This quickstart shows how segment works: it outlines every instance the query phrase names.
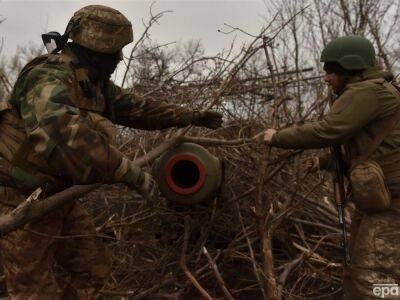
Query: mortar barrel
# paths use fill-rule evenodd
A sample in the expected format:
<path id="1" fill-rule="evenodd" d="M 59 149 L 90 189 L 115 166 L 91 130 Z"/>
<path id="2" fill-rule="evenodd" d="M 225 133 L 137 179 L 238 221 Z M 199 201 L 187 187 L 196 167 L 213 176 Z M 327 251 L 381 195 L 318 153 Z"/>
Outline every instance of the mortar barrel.
<path id="1" fill-rule="evenodd" d="M 202 146 L 192 143 L 185 143 L 163 154 L 156 162 L 153 169 L 153 174 L 159 185 L 161 193 L 170 200 L 182 204 L 195 204 L 209 199 L 217 190 L 221 184 L 222 178 L 222 171 L 221 164 L 218 158 L 213 155 Z"/>

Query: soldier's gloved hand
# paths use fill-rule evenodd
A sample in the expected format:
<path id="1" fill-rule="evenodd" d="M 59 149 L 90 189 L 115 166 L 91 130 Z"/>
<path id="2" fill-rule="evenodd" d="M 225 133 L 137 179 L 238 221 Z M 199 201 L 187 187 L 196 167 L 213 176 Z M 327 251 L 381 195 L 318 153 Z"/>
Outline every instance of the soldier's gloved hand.
<path id="1" fill-rule="evenodd" d="M 136 186 L 137 191 L 152 204 L 158 202 L 159 198 L 159 192 L 158 185 L 150 174 L 146 172 L 141 172 L 137 181 Z"/>
<path id="2" fill-rule="evenodd" d="M 150 202 L 150 204 L 158 201 L 159 195 L 158 185 L 154 180 L 150 174 L 144 171 L 138 166 L 134 164 L 130 161 L 124 158 L 121 164 L 120 169 L 127 170 L 124 176 L 121 181 L 125 183 L 127 186 L 136 191 L 140 194 Z"/>
<path id="3" fill-rule="evenodd" d="M 203 111 L 196 111 L 194 112 L 192 124 L 198 126 L 206 127 L 212 129 L 216 129 L 222 126 L 222 114 L 218 112 L 211 110 L 207 110 Z"/>
<path id="4" fill-rule="evenodd" d="M 313 156 L 310 158 L 305 159 L 301 161 L 300 162 L 300 172 L 305 174 L 306 173 L 314 172 L 318 171 L 320 163 L 319 164 L 319 159 L 317 156 Z"/>

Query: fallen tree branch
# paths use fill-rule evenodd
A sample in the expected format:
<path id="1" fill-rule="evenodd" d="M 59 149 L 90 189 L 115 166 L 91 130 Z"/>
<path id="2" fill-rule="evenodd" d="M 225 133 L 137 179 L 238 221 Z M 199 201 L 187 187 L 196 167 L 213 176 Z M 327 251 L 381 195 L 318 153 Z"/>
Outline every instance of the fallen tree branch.
<path id="1" fill-rule="evenodd" d="M 190 281 L 197 289 L 200 293 L 204 299 L 212 300 L 213 299 L 208 293 L 200 284 L 187 267 L 186 262 L 186 253 L 188 246 L 190 235 L 190 216 L 186 215 L 184 221 L 184 230 L 185 228 L 184 235 L 184 240 L 180 262 L 180 265 L 185 274 Z"/>
<path id="2" fill-rule="evenodd" d="M 39 219 L 51 211 L 62 206 L 69 201 L 72 201 L 101 186 L 101 183 L 90 185 L 76 185 L 66 189 L 47 198 L 38 200 L 35 197 L 35 191 L 30 197 L 11 212 L 5 215 L 0 216 L 0 236 L 4 236 L 10 232 L 22 227 L 29 223 Z M 132 162 L 138 166 L 142 166 L 151 162 L 158 157 L 164 152 L 180 143 L 183 136 L 187 131 L 188 127 L 179 132 L 176 136 L 166 141 L 143 156 Z"/>
<path id="3" fill-rule="evenodd" d="M 222 276 L 219 271 L 218 267 L 215 262 L 210 255 L 207 250 L 206 247 L 203 247 L 202 250 L 204 254 L 209 262 L 210 266 L 213 270 L 219 284 L 225 295 L 228 299 L 232 300 L 234 299 L 226 285 L 225 281 L 223 280 Z"/>
<path id="4" fill-rule="evenodd" d="M 166 151 L 176 146 L 181 143 L 185 133 L 187 132 L 190 127 L 187 127 L 175 136 L 170 139 L 166 140 L 166 141 L 155 148 L 153 149 L 145 155 L 139 158 L 134 161 L 134 164 L 141 166 L 151 163 L 153 161 Z"/>
<path id="5" fill-rule="evenodd" d="M 204 146 L 239 146 L 258 141 L 261 141 L 262 135 L 263 137 L 264 132 L 261 132 L 250 138 L 241 138 L 229 140 L 225 139 L 212 138 L 198 137 L 188 136 L 184 136 L 181 138 L 181 142 L 187 142 L 200 144 Z"/>
<path id="6" fill-rule="evenodd" d="M 71 201 L 95 189 L 101 185 L 99 183 L 94 185 L 77 185 L 53 195 L 45 199 L 38 200 L 33 197 L 30 197 L 10 213 L 0 217 L 0 236 L 4 236 L 10 232 L 15 230 L 24 226 L 24 225 L 39 219 L 44 215 L 57 208 L 65 204 L 66 202 Z"/>

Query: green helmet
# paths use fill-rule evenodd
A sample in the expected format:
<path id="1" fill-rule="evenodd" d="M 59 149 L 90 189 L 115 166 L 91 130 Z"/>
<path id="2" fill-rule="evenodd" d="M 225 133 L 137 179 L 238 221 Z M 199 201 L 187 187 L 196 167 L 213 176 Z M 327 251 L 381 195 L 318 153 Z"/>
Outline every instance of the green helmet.
<path id="1" fill-rule="evenodd" d="M 119 11 L 109 7 L 101 5 L 90 5 L 82 8 L 75 13 L 68 23 L 66 30 L 66 34 L 76 43 L 94 51 L 111 54 L 119 51 L 126 45 L 133 41 L 132 23 L 122 14 Z"/>
<path id="2" fill-rule="evenodd" d="M 375 51 L 373 46 L 371 42 L 363 37 L 357 36 L 348 36 L 337 38 L 328 43 L 321 53 L 321 62 L 334 62 L 339 64 L 343 69 L 348 70 L 363 70 L 375 66 L 376 62 L 375 57 Z"/>

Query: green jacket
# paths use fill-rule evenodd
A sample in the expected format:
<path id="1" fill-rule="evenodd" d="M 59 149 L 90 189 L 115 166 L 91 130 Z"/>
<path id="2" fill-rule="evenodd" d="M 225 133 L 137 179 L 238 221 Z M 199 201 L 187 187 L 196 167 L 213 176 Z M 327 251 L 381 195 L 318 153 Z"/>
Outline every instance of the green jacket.
<path id="1" fill-rule="evenodd" d="M 329 113 L 320 121 L 283 129 L 278 131 L 272 138 L 271 145 L 276 147 L 301 149 L 322 148 L 334 145 L 343 145 L 345 150 L 345 157 L 349 161 L 361 155 L 366 146 L 370 144 L 373 138 L 377 134 L 379 123 L 400 108 L 400 101 L 381 84 L 369 81 L 369 80 L 383 78 L 389 81 L 394 76 L 377 68 L 372 68 L 363 72 L 361 76 L 353 78 L 334 102 Z M 400 161 L 397 161 L 400 144 L 400 122 L 396 127 L 384 140 L 373 155 L 382 166 L 389 184 L 400 193 Z"/>

